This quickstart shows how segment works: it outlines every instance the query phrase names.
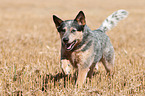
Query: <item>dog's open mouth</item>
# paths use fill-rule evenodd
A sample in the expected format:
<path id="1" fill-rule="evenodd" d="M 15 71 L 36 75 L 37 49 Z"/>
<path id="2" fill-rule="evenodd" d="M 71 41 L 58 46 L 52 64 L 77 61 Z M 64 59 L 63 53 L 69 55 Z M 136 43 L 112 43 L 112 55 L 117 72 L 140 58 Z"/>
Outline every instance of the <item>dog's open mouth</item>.
<path id="1" fill-rule="evenodd" d="M 72 50 L 77 42 L 76 40 L 71 43 L 67 43 L 66 46 L 67 51 L 68 50 Z"/>

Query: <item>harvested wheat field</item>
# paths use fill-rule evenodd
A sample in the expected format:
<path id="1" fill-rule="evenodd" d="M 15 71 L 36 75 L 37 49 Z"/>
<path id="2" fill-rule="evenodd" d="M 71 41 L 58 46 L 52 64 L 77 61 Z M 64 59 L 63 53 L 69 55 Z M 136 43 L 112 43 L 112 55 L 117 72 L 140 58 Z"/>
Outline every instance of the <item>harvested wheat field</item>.
<path id="1" fill-rule="evenodd" d="M 69 96 L 87 96 L 89 95 L 98 96 L 102 95 L 103 96 L 145 96 L 145 0 L 89 0 L 71 0 L 73 1 L 65 0 L 0 0 L 0 95 L 3 96 Z M 84 84 L 83 88 L 77 88 L 71 78 L 71 76 L 62 76 L 59 60 L 60 62 L 60 46 L 61 44 L 59 34 L 56 29 L 54 23 L 52 19 L 52 15 L 56 15 L 64 20 L 69 19 L 74 19 L 80 10 L 83 10 L 86 16 L 86 20 L 87 24 L 91 29 L 95 29 L 99 27 L 104 20 L 113 12 L 123 8 L 129 12 L 129 16 L 124 20 L 120 22 L 117 26 L 107 33 L 110 38 L 115 50 L 115 55 L 116 55 L 114 71 L 115 71 L 113 78 L 107 77 L 105 69 L 101 63 L 99 64 L 99 68 L 98 70 L 91 80 L 87 79 L 85 84 Z"/>

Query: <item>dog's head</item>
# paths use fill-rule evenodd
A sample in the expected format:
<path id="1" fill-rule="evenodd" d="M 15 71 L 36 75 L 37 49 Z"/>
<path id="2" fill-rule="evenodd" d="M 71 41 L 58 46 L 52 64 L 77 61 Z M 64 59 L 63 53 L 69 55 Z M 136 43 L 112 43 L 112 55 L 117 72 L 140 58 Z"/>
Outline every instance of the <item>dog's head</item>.
<path id="1" fill-rule="evenodd" d="M 84 13 L 81 11 L 80 11 L 74 20 L 66 20 L 64 21 L 57 17 L 58 16 L 53 15 L 53 20 L 57 29 L 60 34 L 60 36 L 62 40 L 61 40 L 62 42 L 65 46 L 67 50 L 71 50 L 81 42 L 83 38 L 83 34 L 85 23 L 86 25 L 85 17 Z"/>

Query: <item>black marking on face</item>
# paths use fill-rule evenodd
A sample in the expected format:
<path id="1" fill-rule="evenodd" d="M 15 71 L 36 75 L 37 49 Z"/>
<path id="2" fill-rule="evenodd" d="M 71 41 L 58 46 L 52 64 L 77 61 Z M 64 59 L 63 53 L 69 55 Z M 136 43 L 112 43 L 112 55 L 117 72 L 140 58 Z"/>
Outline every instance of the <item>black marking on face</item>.
<path id="1" fill-rule="evenodd" d="M 83 31 L 84 29 L 84 25 L 79 25 L 78 22 L 74 21 L 73 20 L 72 27 L 73 27 L 77 29 L 77 31 Z"/>
<path id="2" fill-rule="evenodd" d="M 62 22 L 60 26 L 57 28 L 58 32 L 66 32 L 65 26 L 66 26 L 64 22 Z"/>
<path id="3" fill-rule="evenodd" d="M 84 26 L 83 25 L 79 25 L 78 22 L 71 20 L 67 20 L 63 22 L 62 22 L 58 28 L 57 27 L 58 32 L 66 32 L 66 31 L 71 29 L 69 28 L 73 28 L 71 31 L 72 33 L 76 31 L 83 31 L 84 30 Z M 65 29 L 66 26 L 67 29 Z"/>

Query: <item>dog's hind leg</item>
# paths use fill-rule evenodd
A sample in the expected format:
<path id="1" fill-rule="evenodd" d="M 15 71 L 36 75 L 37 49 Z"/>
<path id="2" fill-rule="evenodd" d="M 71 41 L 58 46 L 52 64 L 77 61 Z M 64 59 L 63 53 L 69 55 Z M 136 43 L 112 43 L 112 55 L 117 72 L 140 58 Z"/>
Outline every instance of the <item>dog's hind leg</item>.
<path id="1" fill-rule="evenodd" d="M 108 73 L 110 74 L 108 75 L 113 75 L 113 69 L 114 65 L 115 55 L 113 51 L 112 53 L 108 53 L 103 55 L 101 60 L 107 72 Z"/>
<path id="2" fill-rule="evenodd" d="M 91 79 L 93 75 L 95 67 L 96 67 L 96 64 L 94 62 L 90 67 L 90 69 L 87 75 L 87 77 L 89 77 Z"/>

